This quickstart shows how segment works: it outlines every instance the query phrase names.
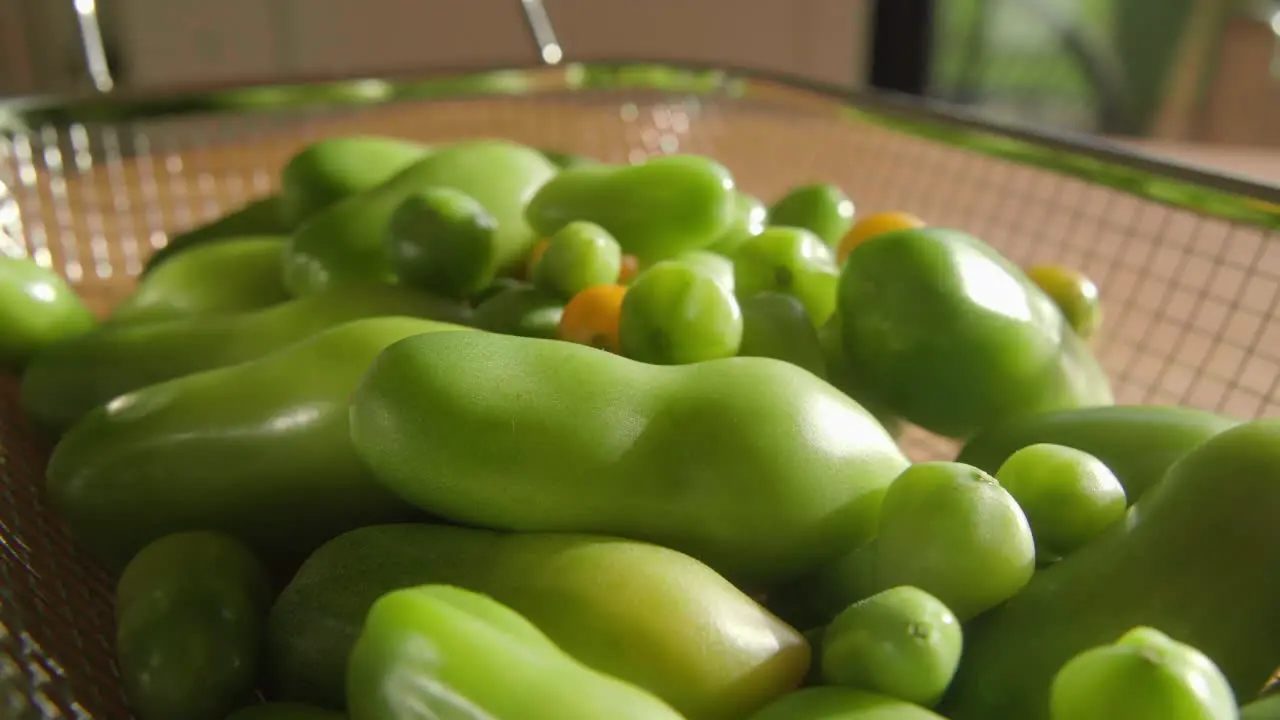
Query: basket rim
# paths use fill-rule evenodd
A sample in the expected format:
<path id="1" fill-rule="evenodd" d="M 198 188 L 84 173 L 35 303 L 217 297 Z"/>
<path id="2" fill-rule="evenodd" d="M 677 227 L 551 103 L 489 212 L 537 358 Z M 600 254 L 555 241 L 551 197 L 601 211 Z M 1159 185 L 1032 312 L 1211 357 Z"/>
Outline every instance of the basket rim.
<path id="1" fill-rule="evenodd" d="M 1157 155 L 1101 137 L 1000 122 L 937 100 L 871 89 L 851 88 L 780 72 L 694 62 L 601 59 L 534 66 L 489 65 L 375 76 L 316 76 L 283 82 L 233 83 L 182 89 L 123 90 L 106 93 L 81 92 L 58 96 L 23 96 L 0 100 L 0 134 L 23 134 L 37 128 L 100 122 L 139 122 L 194 115 L 204 116 L 331 107 L 368 107 L 394 103 L 493 98 L 530 98 L 610 92 L 678 94 L 767 104 L 802 113 L 878 125 L 974 152 L 1075 177 L 1170 206 L 1280 231 L 1280 185 Z"/>

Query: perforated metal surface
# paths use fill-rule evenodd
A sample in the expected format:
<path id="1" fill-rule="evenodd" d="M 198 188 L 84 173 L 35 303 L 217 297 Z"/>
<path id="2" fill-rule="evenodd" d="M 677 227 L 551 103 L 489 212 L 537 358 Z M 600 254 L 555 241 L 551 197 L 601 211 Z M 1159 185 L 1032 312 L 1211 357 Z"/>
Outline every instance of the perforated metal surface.
<path id="1" fill-rule="evenodd" d="M 832 180 L 852 195 L 861 213 L 898 208 L 981 236 L 1019 263 L 1059 262 L 1081 269 L 1099 282 L 1106 314 L 1096 349 L 1114 379 L 1119 402 L 1182 403 L 1250 418 L 1280 411 L 1280 323 L 1274 322 L 1280 297 L 1280 244 L 1271 230 L 1200 215 L 1064 175 L 991 157 L 818 109 L 804 102 L 687 99 L 596 94 L 402 103 L 337 111 L 240 114 L 127 124 L 52 125 L 0 138 L 0 179 L 13 195 L 0 214 L 10 252 L 26 252 L 60 270 L 101 310 L 127 292 L 145 257 L 174 229 L 184 228 L 272 190 L 280 168 L 294 151 L 316 138 L 352 133 L 378 133 L 436 142 L 491 135 L 620 162 L 668 152 L 708 153 L 725 162 L 744 189 L 769 201 L 797 183 Z M 0 717 L 125 717 L 111 663 L 112 612 L 109 580 L 82 559 L 61 524 L 41 501 L 43 450 L 26 429 L 16 408 L 12 381 L 0 388 Z M 906 444 L 916 458 L 946 457 L 952 447 L 913 431 Z"/>

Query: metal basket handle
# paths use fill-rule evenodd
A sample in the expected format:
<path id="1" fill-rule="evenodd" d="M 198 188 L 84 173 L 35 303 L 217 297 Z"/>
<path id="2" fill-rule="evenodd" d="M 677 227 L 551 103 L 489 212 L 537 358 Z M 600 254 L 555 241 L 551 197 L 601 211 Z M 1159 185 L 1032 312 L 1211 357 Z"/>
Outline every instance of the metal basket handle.
<path id="1" fill-rule="evenodd" d="M 107 51 L 107 46 L 96 0 L 71 0 L 73 3 L 85 68 L 93 87 L 97 92 L 105 94 L 111 92 L 117 83 Z M 564 60 L 564 53 L 543 0 L 518 0 L 541 64 L 545 66 L 556 66 Z"/>
<path id="2" fill-rule="evenodd" d="M 557 65 L 565 59 L 562 47 L 558 40 L 549 15 L 542 0 L 521 0 L 522 7 L 534 42 L 538 49 L 539 56 L 543 64 L 550 66 Z"/>
<path id="3" fill-rule="evenodd" d="M 1280 81 L 1280 5 L 1278 5 L 1270 20 L 1270 27 L 1274 36 L 1272 57 L 1271 58 L 1271 72 L 1273 80 Z"/>
<path id="4" fill-rule="evenodd" d="M 96 0 L 73 0 L 77 24 L 86 70 L 94 87 L 98 92 L 107 93 L 114 88 L 115 82 L 106 51 L 106 46 L 98 13 Z"/>

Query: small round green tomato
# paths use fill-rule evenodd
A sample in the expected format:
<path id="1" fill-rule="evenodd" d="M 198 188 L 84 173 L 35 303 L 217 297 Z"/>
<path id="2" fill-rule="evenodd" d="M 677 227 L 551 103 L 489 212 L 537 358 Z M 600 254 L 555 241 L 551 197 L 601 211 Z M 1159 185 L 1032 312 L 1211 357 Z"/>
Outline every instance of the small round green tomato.
<path id="1" fill-rule="evenodd" d="M 735 257 L 738 250 L 747 239 L 763 232 L 768 213 L 767 209 L 759 199 L 739 191 L 735 195 L 733 215 L 729 226 L 719 238 L 706 249 L 729 258 Z"/>
<path id="2" fill-rule="evenodd" d="M 868 690 L 929 707 L 935 705 L 948 687 L 959 665 L 962 648 L 962 631 L 959 621 L 946 605 L 928 593 L 912 586 L 901 586 L 888 589 L 852 605 L 834 619 L 823 636 L 821 663 L 823 677 L 829 683 Z"/>
<path id="3" fill-rule="evenodd" d="M 643 272 L 631 285 L 622 303 L 619 328 L 621 349 L 624 356 L 652 364 L 686 364 L 735 356 L 739 349 L 743 332 L 743 317 L 735 297 L 705 271 L 681 261 L 662 261 Z"/>
<path id="4" fill-rule="evenodd" d="M 140 550 L 121 573 L 116 590 L 116 651 L 122 687 L 132 709 L 146 720 L 222 718 L 249 700 L 259 676 L 264 630 L 271 599 L 269 576 L 251 550 L 236 538 L 218 532 L 194 531 L 165 536 Z"/>
<path id="5" fill-rule="evenodd" d="M 508 277 L 498 277 L 486 287 L 475 294 L 470 300 L 470 304 L 473 308 L 477 308 L 491 298 L 508 290 L 528 286 L 528 284 L 517 279 Z"/>
<path id="6" fill-rule="evenodd" d="M 532 279 L 535 285 L 546 292 L 562 297 L 567 301 L 589 286 L 617 284 L 622 264 L 622 250 L 617 241 L 601 226 L 585 221 L 575 221 L 566 225 L 550 237 L 544 251 L 534 266 Z"/>
<path id="7" fill-rule="evenodd" d="M 1114 644 L 1086 650 L 1068 661 L 1055 676 L 1050 691 L 1051 720 L 1095 720 L 1099 718 L 1123 718 L 1127 720 L 1234 720 L 1239 717 L 1235 697 L 1228 682 L 1213 662 L 1197 649 L 1174 640 L 1153 628 L 1137 627 L 1125 634 Z"/>
<path id="8" fill-rule="evenodd" d="M 720 254 L 705 250 L 694 250 L 683 253 L 675 259 L 691 264 L 705 272 L 720 283 L 730 294 L 735 292 L 734 265 L 732 260 Z"/>
<path id="9" fill-rule="evenodd" d="M 525 337 L 554 339 L 565 308 L 565 303 L 557 297 L 544 292 L 529 284 L 518 284 L 493 294 L 477 306 L 471 320 L 473 326 L 486 331 Z"/>
<path id="10" fill-rule="evenodd" d="M 1027 270 L 1028 277 L 1050 297 L 1063 313 L 1069 324 L 1076 333 L 1086 340 L 1092 338 L 1101 324 L 1102 314 L 1098 288 L 1092 280 L 1077 271 L 1058 266 L 1037 266 Z"/>
<path id="11" fill-rule="evenodd" d="M 768 291 L 782 292 L 796 297 L 804 306 L 815 326 L 822 326 L 835 310 L 839 272 L 829 248 L 808 230 L 792 227 L 768 227 L 761 233 L 743 242 L 734 260 L 736 292 L 745 297 Z"/>
<path id="12" fill-rule="evenodd" d="M 775 203 L 768 213 L 767 224 L 773 226 L 787 226 L 808 229 L 828 246 L 835 247 L 852 227 L 855 211 L 853 201 L 839 188 L 826 182 L 796 187 Z"/>
<path id="13" fill-rule="evenodd" d="M 0 369 L 21 370 L 32 356 L 47 345 L 88 331 L 97 325 L 97 319 L 61 276 L 28 258 L 17 258 L 0 253 Z"/>
<path id="14" fill-rule="evenodd" d="M 925 462 L 908 467 L 887 489 L 882 503 L 875 562 L 876 582 L 882 588 L 911 584 L 939 598 L 963 623 L 1011 597 L 1029 581 L 1035 569 L 1035 548 L 1029 522 L 1012 496 L 993 477 L 974 467 L 955 462 Z"/>
<path id="15" fill-rule="evenodd" d="M 402 282 L 435 293 L 459 299 L 469 298 L 489 285 L 495 277 L 497 221 L 475 198 L 457 190 L 443 187 L 430 187 L 406 197 L 391 214 L 384 243 L 393 269 Z"/>
<path id="16" fill-rule="evenodd" d="M 789 362 L 809 371 L 820 378 L 827 379 L 827 369 L 817 328 L 813 326 L 802 304 L 794 297 L 780 293 L 766 292 L 738 299 L 744 320 L 744 333 L 739 352 L 740 356 L 769 357 Z"/>
<path id="17" fill-rule="evenodd" d="M 1038 554 L 1042 560 L 1058 559 L 1077 550 L 1124 516 L 1127 504 L 1124 488 L 1109 468 L 1090 454 L 1065 446 L 1043 443 L 1025 447 L 1011 455 L 996 473 L 996 478 L 1021 506 L 1032 529 Z"/>

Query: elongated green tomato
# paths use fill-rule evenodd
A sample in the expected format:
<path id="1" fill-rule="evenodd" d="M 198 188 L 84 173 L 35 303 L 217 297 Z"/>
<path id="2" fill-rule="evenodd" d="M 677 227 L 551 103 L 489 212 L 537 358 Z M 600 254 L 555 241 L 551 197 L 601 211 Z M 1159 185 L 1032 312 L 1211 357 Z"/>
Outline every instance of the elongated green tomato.
<path id="1" fill-rule="evenodd" d="M 1059 445 L 1040 443 L 1025 447 L 1009 457 L 996 473 L 996 478 L 1020 505 L 1032 529 L 1038 555 L 1042 561 L 1056 559 L 1071 553 L 1123 517 L 1127 504 L 1124 488 L 1114 474 L 1098 459 L 1082 451 Z"/>
<path id="2" fill-rule="evenodd" d="M 786 226 L 802 228 L 810 231 L 829 247 L 835 247 L 852 226 L 855 211 L 854 204 L 840 188 L 828 183 L 820 183 L 796 187 L 776 202 L 769 212 L 767 222 L 771 226 Z"/>
<path id="3" fill-rule="evenodd" d="M 224 238 L 218 242 L 193 247 L 140 278 L 132 291 L 113 306 L 107 321 L 113 323 L 131 323 L 150 322 L 185 317 L 226 315 L 257 310 L 292 299 L 282 281 L 282 253 L 287 236 L 248 236 L 240 238 Z"/>
<path id="4" fill-rule="evenodd" d="M 108 324 L 49 346 L 33 358 L 23 374 L 20 398 L 25 413 L 38 427 L 60 434 L 91 411 L 124 394 L 179 377 L 256 359 L 342 323 L 369 317 L 390 316 L 422 317 L 468 325 L 472 311 L 463 304 L 398 285 L 375 285 L 339 287 L 257 310 L 214 317 L 181 317 L 160 322 Z"/>
<path id="5" fill-rule="evenodd" d="M 729 226 L 713 244 L 706 249 L 729 258 L 735 257 L 740 246 L 749 238 L 759 234 L 764 231 L 768 211 L 764 204 L 756 197 L 735 191 L 733 217 Z"/>
<path id="6" fill-rule="evenodd" d="M 911 584 L 939 598 L 963 623 L 1011 597 L 1029 581 L 1036 565 L 1033 537 L 1027 519 L 1012 496 L 989 475 L 971 466 L 948 462 L 926 462 L 910 466 L 888 487 L 882 506 L 876 546 L 875 570 L 877 585 L 882 588 Z"/>
<path id="7" fill-rule="evenodd" d="M 836 303 L 839 272 L 830 250 L 817 236 L 805 229 L 790 227 L 769 227 L 760 234 L 743 242 L 734 260 L 736 292 L 744 297 L 767 291 L 775 291 L 792 295 L 802 302 L 815 326 L 821 326 L 833 313 Z"/>
<path id="8" fill-rule="evenodd" d="M 759 712 L 749 717 L 748 720 L 946 720 L 932 711 L 908 702 L 874 693 L 843 687 L 812 687 L 798 690 L 780 698 Z"/>
<path id="9" fill-rule="evenodd" d="M 495 278 L 497 250 L 496 241 L 497 221 L 478 201 L 462 191 L 446 187 L 428 187 L 406 196 L 391 214 L 384 240 L 392 270 L 402 282 L 447 297 L 466 299 L 488 286 Z"/>
<path id="10" fill-rule="evenodd" d="M 372 189 L 431 152 L 429 148 L 418 143 L 398 138 L 368 135 L 343 135 L 317 140 L 294 154 L 280 171 L 279 214 L 285 227 L 296 228 L 317 213 L 349 196 Z"/>
<path id="11" fill-rule="evenodd" d="M 1240 707 L 1239 720 L 1280 720 L 1280 695 L 1267 695 Z"/>
<path id="12" fill-rule="evenodd" d="M 271 598 L 267 572 L 246 545 L 231 536 L 213 532 L 190 532 L 166 536 L 143 548 L 123 570 L 116 592 L 117 654 L 122 685 L 130 705 L 141 720 L 220 720 L 247 701 L 257 682 L 265 636 L 265 624 Z"/>
<path id="13" fill-rule="evenodd" d="M 928 593 L 912 586 L 899 586 L 883 591 L 852 605 L 834 619 L 825 632 L 822 644 L 822 675 L 829 684 L 851 686 L 930 707 L 939 701 L 959 666 L 962 648 L 962 633 L 959 621 L 946 605 Z"/>
<path id="14" fill-rule="evenodd" d="M 603 227 L 586 221 L 575 221 L 566 225 L 551 236 L 533 267 L 532 280 L 539 289 L 568 301 L 586 288 L 599 285 L 611 285 L 617 283 L 621 271 L 622 253 L 620 245 Z"/>
<path id="15" fill-rule="evenodd" d="M 346 716 L 339 712 L 300 703 L 278 702 L 273 702 L 244 708 L 227 717 L 226 720 L 346 720 Z"/>
<path id="16" fill-rule="evenodd" d="M 955 459 L 994 474 L 1015 451 L 1036 443 L 1051 443 L 1075 448 L 1096 457 L 1112 471 L 1123 486 L 1129 503 L 1134 503 L 1159 484 L 1176 461 L 1213 437 L 1240 424 L 1240 420 L 1189 407 L 1167 406 L 1119 405 L 1062 410 L 1018 417 L 987 427 L 969 439 Z"/>
<path id="17" fill-rule="evenodd" d="M 416 161 L 372 189 L 346 197 L 314 215 L 294 232 L 284 254 L 284 282 L 294 295 L 306 295 L 337 286 L 390 282 L 395 278 L 387 255 L 385 237 L 392 214 L 406 198 L 426 188 L 447 187 L 467 194 L 485 208 L 496 221 L 493 263 L 502 275 L 521 264 L 539 237 L 524 220 L 523 213 L 530 196 L 556 173 L 556 168 L 535 150 L 507 141 L 483 139 L 450 144 Z"/>
<path id="18" fill-rule="evenodd" d="M 147 274 L 164 262 L 193 248 L 235 237 L 273 235 L 288 235 L 296 227 L 282 220 L 282 201 L 279 195 L 273 194 L 250 202 L 233 211 L 229 211 L 203 224 L 170 236 L 166 245 L 152 253 L 146 260 L 142 275 Z"/>
<path id="19" fill-rule="evenodd" d="M 35 353 L 46 346 L 66 338 L 84 333 L 96 326 L 97 320 L 61 276 L 28 258 L 17 258 L 0 254 L 0 369 L 21 370 Z"/>
<path id="20" fill-rule="evenodd" d="M 540 186 L 526 205 L 524 215 L 533 229 L 544 237 L 548 237 L 570 222 L 584 220 L 594 222 L 609 231 L 626 252 L 646 263 L 672 258 L 687 250 L 707 247 L 723 234 L 732 219 L 734 204 L 734 180 L 726 168 L 710 158 L 696 155 L 668 155 L 651 158 L 635 165 L 585 165 L 563 170 Z"/>
<path id="21" fill-rule="evenodd" d="M 346 699 L 342 682 L 352 646 L 373 602 L 391 591 L 428 585 L 451 585 L 482 594 L 522 615 L 567 654 L 593 669 L 650 691 L 691 720 L 737 720 L 797 686 L 811 662 L 811 648 L 795 630 L 778 620 L 722 576 L 691 557 L 657 545 L 575 533 L 495 532 L 438 524 L 406 523 L 369 526 L 343 535 L 314 552 L 297 571 L 272 608 L 268 629 L 269 690 L 273 697 L 344 708 Z"/>
<path id="22" fill-rule="evenodd" d="M 1051 720 L 1096 720 L 1102 718 L 1123 718 L 1127 720 L 1236 720 L 1239 716 L 1234 695 L 1228 682 L 1211 660 L 1197 649 L 1174 640 L 1158 630 L 1140 626 L 1129 631 L 1113 644 L 1086 650 L 1068 661 L 1055 676 L 1050 690 Z"/>
<path id="23" fill-rule="evenodd" d="M 370 609 L 347 666 L 347 701 L 351 720 L 595 720 L 681 720 L 677 712 L 645 690 L 592 669 L 569 656 L 523 616 L 483 594 L 445 585 L 427 585 L 385 593 Z"/>
<path id="24" fill-rule="evenodd" d="M 643 272 L 632 285 L 623 299 L 620 317 L 619 338 L 623 355 L 642 362 L 667 365 L 685 364 L 736 356 L 742 339 L 743 320 L 736 298 L 709 274 L 689 264 L 677 261 L 663 261 Z"/>

